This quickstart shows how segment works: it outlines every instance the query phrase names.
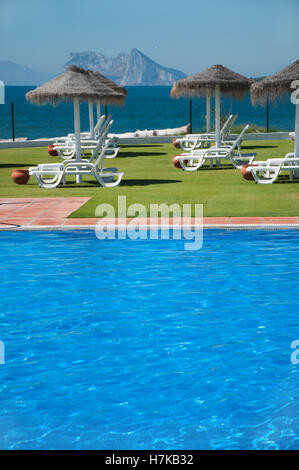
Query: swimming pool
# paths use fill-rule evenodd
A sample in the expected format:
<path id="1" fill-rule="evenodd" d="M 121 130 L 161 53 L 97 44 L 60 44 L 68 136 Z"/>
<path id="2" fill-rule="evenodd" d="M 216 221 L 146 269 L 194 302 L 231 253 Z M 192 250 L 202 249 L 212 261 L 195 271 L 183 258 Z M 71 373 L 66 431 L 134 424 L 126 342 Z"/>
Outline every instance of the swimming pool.
<path id="1" fill-rule="evenodd" d="M 291 363 L 291 341 L 299 339 L 299 284 L 298 231 L 241 231 L 207 230 L 204 234 L 204 245 L 200 251 L 183 251 L 184 241 L 97 240 L 93 232 L 0 232 L 1 259 L 0 306 L 0 338 L 6 347 L 5 364 L 0 366 L 0 449 L 29 449 L 299 449 L 298 381 L 299 366 Z"/>

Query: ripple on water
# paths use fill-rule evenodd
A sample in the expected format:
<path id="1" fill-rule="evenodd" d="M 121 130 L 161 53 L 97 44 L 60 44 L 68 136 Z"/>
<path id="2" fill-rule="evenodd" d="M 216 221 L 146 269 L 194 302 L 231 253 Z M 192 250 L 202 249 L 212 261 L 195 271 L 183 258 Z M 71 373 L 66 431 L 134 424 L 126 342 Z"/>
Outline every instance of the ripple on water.
<path id="1" fill-rule="evenodd" d="M 299 287 L 298 231 L 235 231 L 212 230 L 205 232 L 203 249 L 185 252 L 183 241 L 98 241 L 92 232 L 1 232 L 0 338 L 6 345 L 6 364 L 1 368 L 0 448 L 145 449 L 298 449 L 299 425 L 297 396 L 299 368 L 290 362 L 290 343 L 299 337 L 298 315 Z"/>

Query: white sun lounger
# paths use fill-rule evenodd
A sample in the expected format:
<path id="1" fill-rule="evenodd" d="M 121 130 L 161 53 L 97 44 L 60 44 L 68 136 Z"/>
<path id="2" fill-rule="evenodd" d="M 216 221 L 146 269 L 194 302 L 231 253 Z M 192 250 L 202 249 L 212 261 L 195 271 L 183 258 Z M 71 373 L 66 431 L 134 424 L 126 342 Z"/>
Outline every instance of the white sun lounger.
<path id="1" fill-rule="evenodd" d="M 221 148 L 213 147 L 208 149 L 194 150 L 189 153 L 185 153 L 175 157 L 175 160 L 180 162 L 182 168 L 187 171 L 196 171 L 208 161 L 213 168 L 213 163 L 215 160 L 218 167 L 223 160 L 229 160 L 235 168 L 241 168 L 245 164 L 251 164 L 256 156 L 256 153 L 246 154 L 241 154 L 241 145 L 243 137 L 250 125 L 246 125 L 235 141 L 225 144 Z M 237 155 L 235 152 L 236 148 L 238 151 Z"/>
<path id="2" fill-rule="evenodd" d="M 95 138 L 98 138 L 100 133 L 105 129 L 105 124 L 109 123 L 112 118 L 112 115 L 109 115 L 107 119 L 105 115 L 102 115 L 97 122 L 94 128 L 94 132 Z M 80 138 L 83 139 L 90 139 L 90 131 L 88 131 L 80 133 Z M 67 137 L 73 139 L 75 139 L 75 135 L 74 133 L 70 133 Z"/>
<path id="3" fill-rule="evenodd" d="M 269 159 L 265 161 L 259 161 L 253 166 L 247 168 L 247 172 L 251 173 L 255 181 L 260 184 L 271 184 L 284 172 L 288 172 L 290 180 L 299 179 L 299 157 L 295 157 L 294 153 L 289 153 L 283 158 L 279 158 Z"/>
<path id="4" fill-rule="evenodd" d="M 107 120 L 105 115 L 101 115 L 94 128 L 94 133 L 97 138 L 99 134 L 103 129 L 102 124 L 106 121 L 110 121 L 112 116 L 110 114 Z M 57 143 L 65 143 L 65 142 L 75 138 L 75 134 L 74 133 L 70 133 L 66 136 L 58 137 L 53 138 L 54 142 L 54 144 Z M 90 132 L 88 131 L 86 132 L 81 132 L 80 135 L 80 139 L 86 139 L 84 138 L 90 139 Z"/>
<path id="5" fill-rule="evenodd" d="M 104 123 L 105 116 L 102 116 L 99 120 L 95 128 L 96 139 L 91 139 L 89 133 L 84 133 L 82 138 L 82 133 L 80 138 L 81 142 L 81 152 L 84 156 L 87 151 L 91 151 L 97 147 L 100 138 L 105 132 L 111 121 L 113 123 L 112 118 L 111 120 L 112 115 L 109 116 Z M 67 159 L 74 158 L 76 153 L 75 148 L 75 139 L 74 134 L 70 134 L 65 138 L 61 138 L 61 140 L 56 140 L 53 145 L 54 148 L 57 152 L 58 156 L 63 159 Z M 118 139 L 115 137 L 110 140 L 109 148 L 107 151 L 107 158 L 113 158 L 118 154 L 119 148 L 115 145 Z"/>
<path id="6" fill-rule="evenodd" d="M 71 133 L 66 136 L 53 138 L 54 142 L 53 141 L 53 146 L 55 146 L 58 154 L 61 158 L 73 158 L 75 155 L 75 148 L 64 149 L 64 146 L 70 144 L 70 147 L 75 138 L 75 134 Z M 99 119 L 94 128 L 94 134 L 96 138 L 100 137 L 102 131 L 101 127 L 107 117 L 103 114 Z M 83 140 L 90 139 L 90 132 L 81 132 L 80 135 L 80 139 Z"/>
<path id="7" fill-rule="evenodd" d="M 118 172 L 117 168 L 104 168 L 104 161 L 107 156 L 106 152 L 107 152 L 110 142 L 105 138 L 113 122 L 111 122 L 102 138 L 105 142 L 103 146 L 101 139 L 99 140 L 97 148 L 93 150 L 92 156 L 90 160 L 85 159 L 78 161 L 72 159 L 63 161 L 63 163 L 57 163 L 41 164 L 36 167 L 29 168 L 29 174 L 35 176 L 36 180 L 40 187 L 45 188 L 56 188 L 61 182 L 66 185 L 66 179 L 67 175 L 93 175 L 101 185 L 105 187 L 113 187 L 119 184 L 123 176 L 123 172 Z M 96 158 L 95 163 L 91 162 Z"/>
<path id="8" fill-rule="evenodd" d="M 216 141 L 216 135 L 215 131 L 210 133 L 196 134 L 188 134 L 181 138 L 176 139 L 176 141 L 184 151 L 190 151 L 194 150 L 198 148 L 203 148 L 205 144 L 211 145 L 210 144 Z M 230 115 L 222 127 L 220 132 L 221 142 L 226 142 L 229 138 L 229 134 L 238 116 L 237 114 L 235 115 Z"/>

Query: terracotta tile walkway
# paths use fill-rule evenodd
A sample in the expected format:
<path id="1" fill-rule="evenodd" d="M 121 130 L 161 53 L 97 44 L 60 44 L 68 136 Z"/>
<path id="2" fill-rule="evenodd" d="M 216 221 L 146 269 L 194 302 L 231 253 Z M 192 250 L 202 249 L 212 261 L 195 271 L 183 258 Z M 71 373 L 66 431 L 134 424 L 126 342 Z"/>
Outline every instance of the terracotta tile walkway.
<path id="1" fill-rule="evenodd" d="M 32 226 L 39 226 L 43 227 L 48 226 L 61 226 L 65 223 L 66 219 L 70 214 L 78 209 L 90 199 L 87 197 L 71 197 L 69 198 L 0 198 L 0 228 L 11 227 L 14 225 L 23 227 Z"/>
<path id="2" fill-rule="evenodd" d="M 0 198 L 0 229 L 10 228 L 51 228 L 66 227 L 64 228 L 94 227 L 99 219 L 93 218 L 78 218 L 66 219 L 69 215 L 78 209 L 90 199 L 87 197 L 71 197 L 67 198 Z M 299 228 L 299 216 L 295 217 L 204 217 L 203 222 L 204 226 L 224 227 L 251 226 L 258 226 L 263 227 L 270 226 L 281 227 L 289 225 L 294 226 Z M 169 219 L 170 226 L 180 223 L 180 220 L 174 219 Z M 157 219 L 153 221 L 154 225 L 163 224 L 163 219 Z M 121 225 L 129 223 L 133 219 L 121 219 Z M 150 225 L 150 219 L 141 220 L 143 225 Z M 185 220 L 188 226 L 190 224 L 190 220 Z M 194 218 L 191 218 L 191 224 L 194 224 Z"/>

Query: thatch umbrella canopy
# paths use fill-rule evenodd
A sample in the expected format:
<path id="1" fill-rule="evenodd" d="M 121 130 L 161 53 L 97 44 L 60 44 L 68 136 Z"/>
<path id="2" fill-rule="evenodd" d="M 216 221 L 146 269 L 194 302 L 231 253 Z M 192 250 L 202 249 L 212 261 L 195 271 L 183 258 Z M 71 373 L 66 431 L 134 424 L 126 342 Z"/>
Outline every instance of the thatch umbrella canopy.
<path id="1" fill-rule="evenodd" d="M 82 101 L 88 101 L 88 99 L 100 99 L 105 104 L 123 104 L 123 95 L 109 87 L 104 83 L 99 81 L 86 70 L 71 64 L 65 72 L 26 94 L 26 99 L 34 103 L 43 105 L 49 103 L 55 105 L 62 101 L 73 101 L 75 97 Z"/>
<path id="2" fill-rule="evenodd" d="M 175 97 L 188 96 L 202 96 L 208 92 L 212 94 L 215 90 L 215 86 L 219 85 L 221 93 L 228 95 L 235 98 L 242 98 L 249 89 L 253 81 L 238 73 L 232 71 L 222 65 L 218 64 L 207 68 L 201 72 L 192 75 L 175 82 L 171 91 L 171 96 Z"/>
<path id="3" fill-rule="evenodd" d="M 292 91 L 291 86 L 292 82 L 299 79 L 299 60 L 296 60 L 295 62 L 276 73 L 252 84 L 250 91 L 251 93 L 251 100 L 254 105 L 258 103 L 265 104 L 268 99 L 275 102 L 283 98 Z"/>
<path id="4" fill-rule="evenodd" d="M 215 92 L 216 144 L 218 148 L 220 145 L 220 93 L 221 93 L 234 98 L 241 99 L 248 92 L 253 81 L 242 75 L 227 68 L 219 64 L 207 68 L 203 71 L 187 77 L 175 82 L 171 91 L 171 96 L 176 98 L 183 97 L 203 96 L 205 95 L 209 96 Z"/>
<path id="5" fill-rule="evenodd" d="M 251 100 L 254 105 L 258 103 L 265 104 L 268 100 L 273 101 L 277 101 L 284 98 L 298 87 L 299 83 L 295 82 L 299 80 L 299 60 L 297 60 L 277 73 L 276 73 L 263 79 L 263 80 L 256 82 L 251 86 Z M 295 156 L 299 158 L 299 97 L 291 101 L 296 105 L 295 130 Z"/>
<path id="6" fill-rule="evenodd" d="M 123 98 L 120 104 L 124 104 L 126 96 L 127 96 L 128 92 L 126 88 L 121 86 L 117 84 L 113 81 L 109 79 L 99 72 L 98 71 L 94 71 L 88 70 L 89 73 L 94 76 L 97 81 L 97 82 L 102 83 L 123 96 Z"/>
<path id="7" fill-rule="evenodd" d="M 80 124 L 80 110 L 79 105 L 80 101 L 96 100 L 100 100 L 106 104 L 121 104 L 123 100 L 123 96 L 118 92 L 101 83 L 87 71 L 72 64 L 65 72 L 26 94 L 26 99 L 34 103 L 43 105 L 49 103 L 55 105 L 62 101 L 74 101 L 74 107 L 75 136 L 76 148 L 76 160 L 81 161 Z M 80 182 L 80 178 L 78 175 L 77 182 Z"/>

